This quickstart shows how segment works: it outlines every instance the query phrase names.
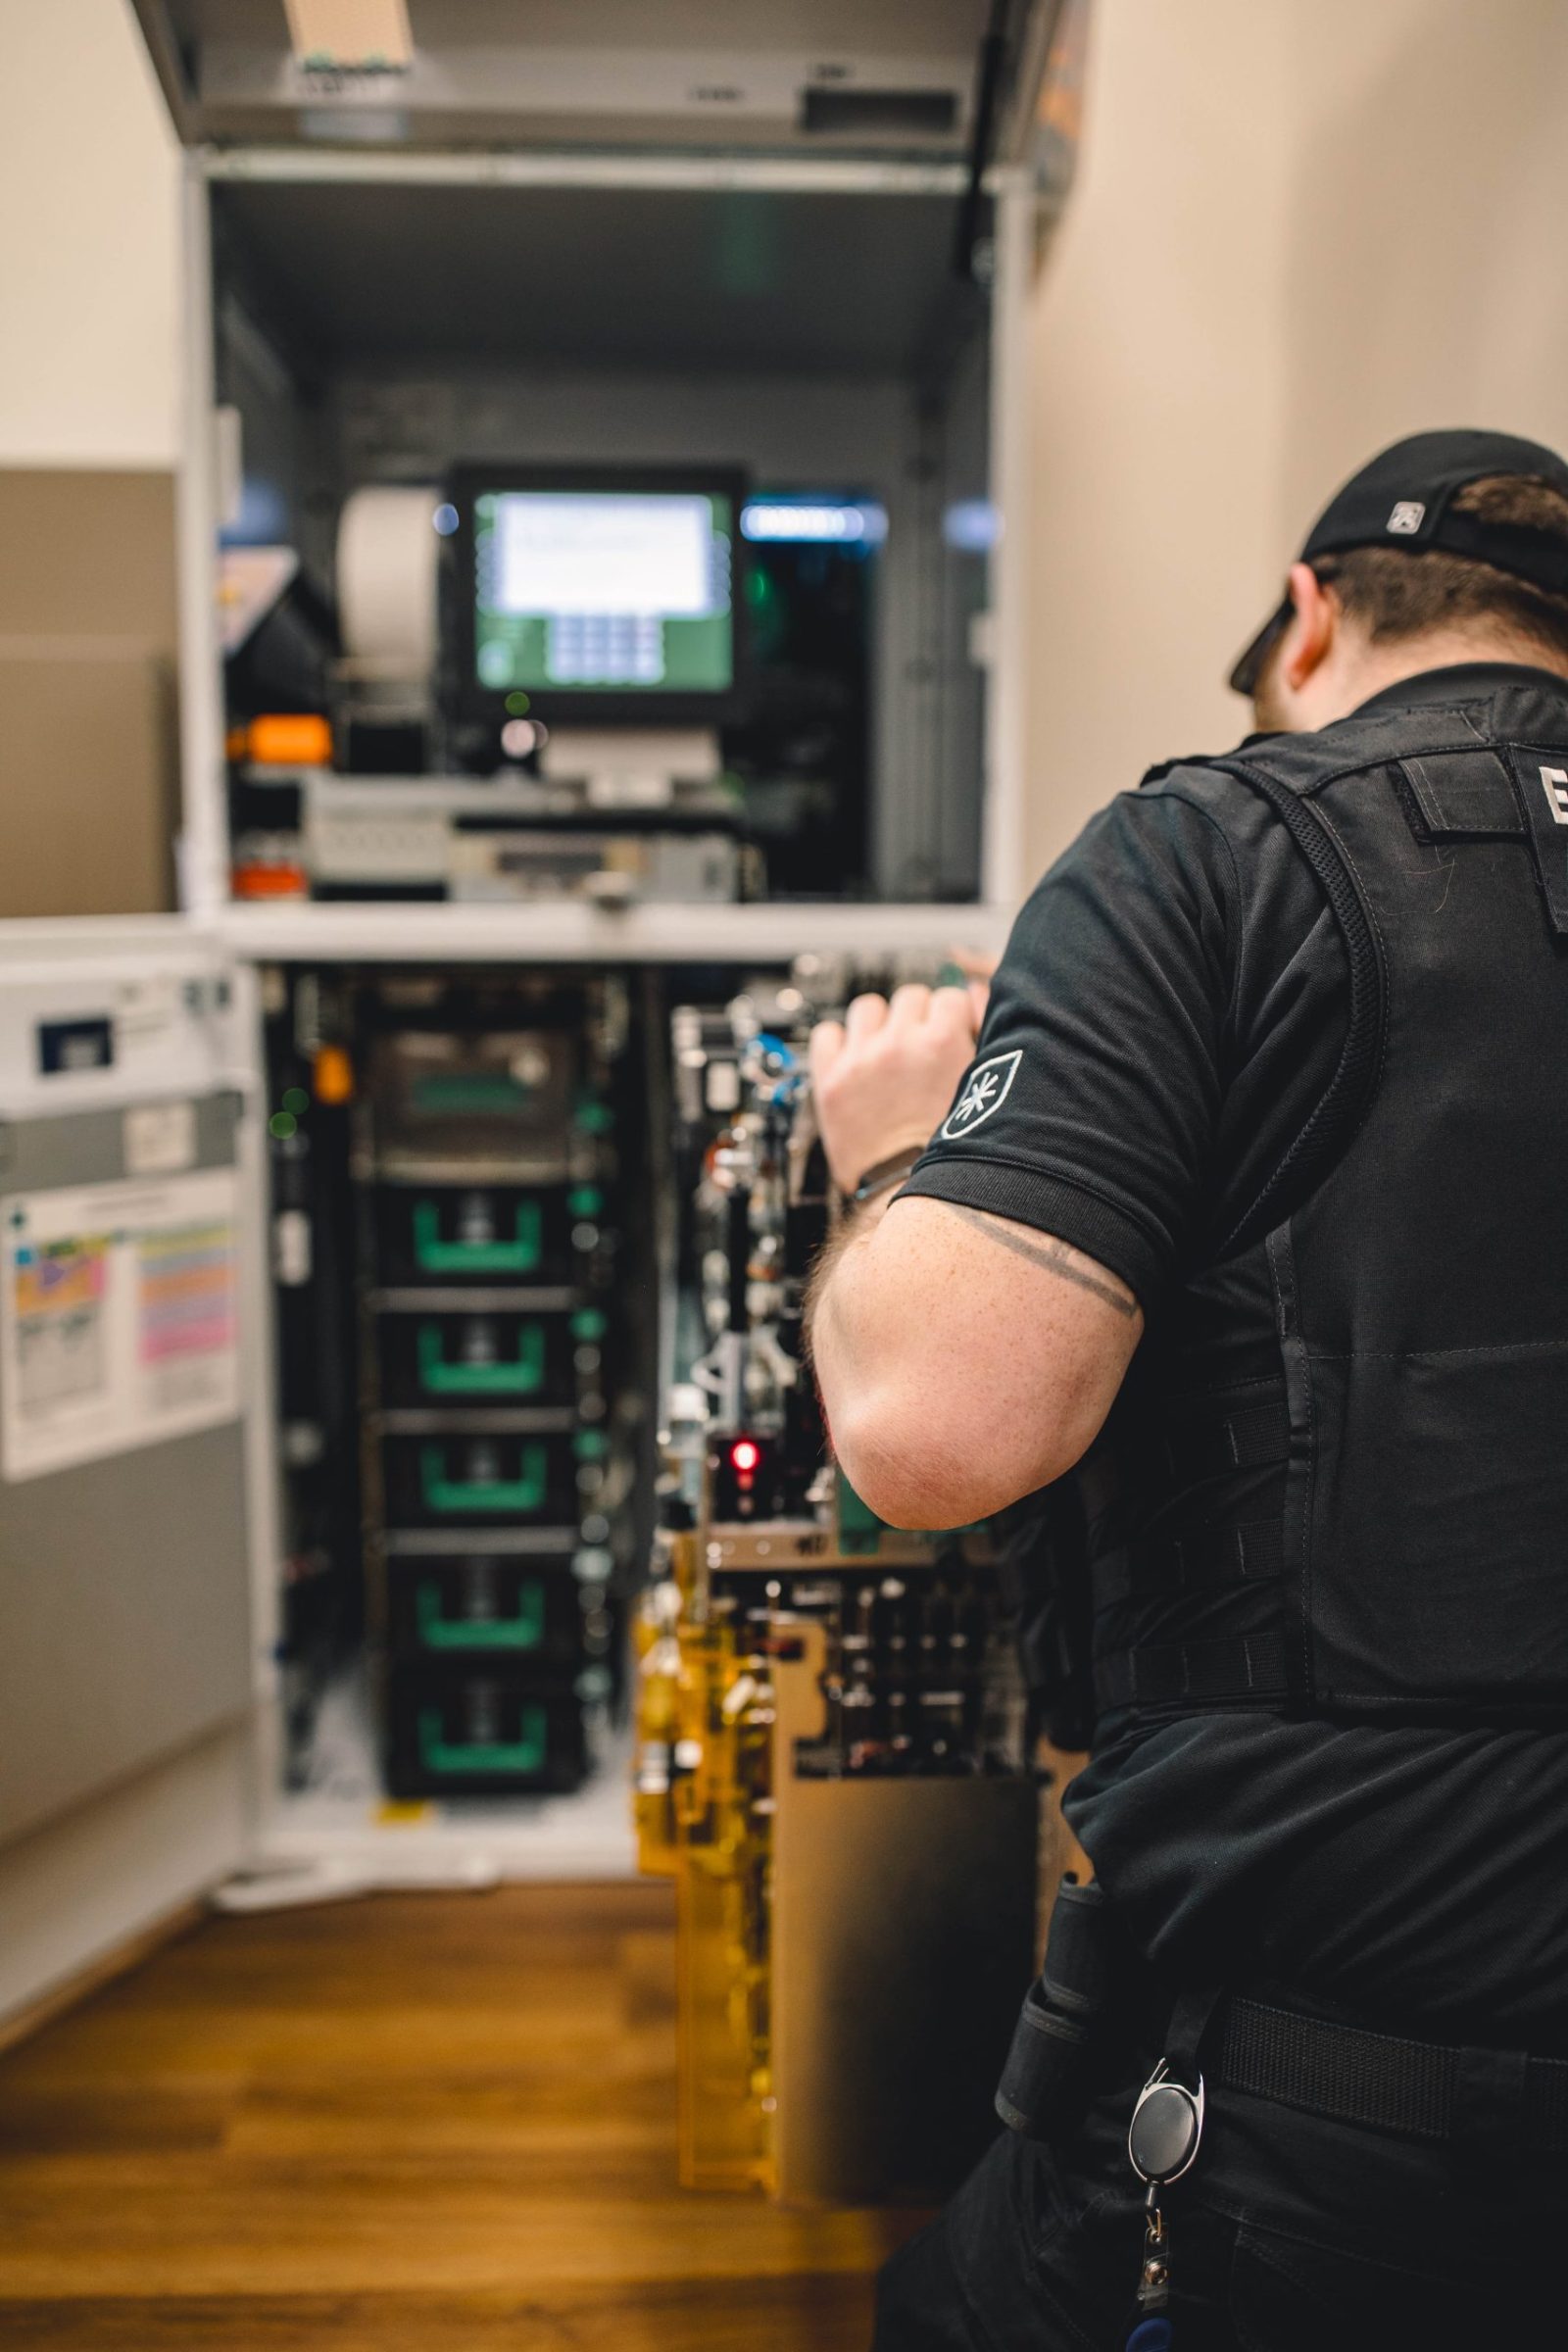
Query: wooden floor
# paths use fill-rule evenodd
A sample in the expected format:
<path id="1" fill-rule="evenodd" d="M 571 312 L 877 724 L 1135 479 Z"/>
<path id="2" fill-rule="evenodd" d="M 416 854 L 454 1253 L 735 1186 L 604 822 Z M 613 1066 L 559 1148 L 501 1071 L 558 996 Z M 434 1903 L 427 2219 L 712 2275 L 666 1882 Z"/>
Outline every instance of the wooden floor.
<path id="1" fill-rule="evenodd" d="M 486 1895 L 388 1896 L 330 1908 L 209 1922 L 0 2059 L 0 2346 L 16 2352 L 866 2352 L 871 2271 L 917 2218 L 896 2213 L 784 2212 L 754 2199 L 688 2195 L 675 2187 L 673 1938 L 667 1889 L 637 1886 L 508 1888 Z"/>

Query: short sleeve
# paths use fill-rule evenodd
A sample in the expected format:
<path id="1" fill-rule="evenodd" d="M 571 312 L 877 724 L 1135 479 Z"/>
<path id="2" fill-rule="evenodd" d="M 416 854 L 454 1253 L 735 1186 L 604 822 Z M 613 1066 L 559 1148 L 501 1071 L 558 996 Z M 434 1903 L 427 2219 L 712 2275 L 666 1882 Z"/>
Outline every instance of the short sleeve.
<path id="1" fill-rule="evenodd" d="M 1236 853 L 1212 813 L 1179 794 L 1157 788 L 1121 796 L 1095 819 L 1041 882 L 1019 914 L 996 977 L 976 1055 L 945 1118 L 904 1192 L 988 1210 L 1052 1233 L 1110 1267 L 1147 1305 L 1177 1271 L 1205 1219 L 1205 1196 L 1212 1190 L 1242 930 Z"/>

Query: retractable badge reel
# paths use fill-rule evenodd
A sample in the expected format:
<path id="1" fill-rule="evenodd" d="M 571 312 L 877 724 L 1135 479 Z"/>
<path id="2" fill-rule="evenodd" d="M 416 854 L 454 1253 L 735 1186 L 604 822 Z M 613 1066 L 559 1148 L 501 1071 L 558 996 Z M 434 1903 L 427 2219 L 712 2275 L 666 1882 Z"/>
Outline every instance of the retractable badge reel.
<path id="1" fill-rule="evenodd" d="M 1140 2093 L 1129 2128 L 1128 2150 L 1133 2169 L 1147 2185 L 1144 2252 L 1137 2297 L 1139 2317 L 1127 2340 L 1126 2352 L 1167 2352 L 1174 2338 L 1168 2312 L 1171 2265 L 1169 2225 L 1159 2203 L 1160 2191 L 1189 2172 L 1198 2154 L 1204 2117 L 1204 2089 L 1201 2074 L 1198 2074 L 1196 2091 L 1172 2076 L 1163 2059 Z"/>

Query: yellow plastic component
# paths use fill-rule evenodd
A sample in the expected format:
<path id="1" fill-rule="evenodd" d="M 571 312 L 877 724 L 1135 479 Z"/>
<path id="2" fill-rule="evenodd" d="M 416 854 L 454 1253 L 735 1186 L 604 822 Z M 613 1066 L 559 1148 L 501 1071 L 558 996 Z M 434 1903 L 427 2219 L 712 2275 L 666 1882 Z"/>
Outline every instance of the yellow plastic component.
<path id="1" fill-rule="evenodd" d="M 772 2188 L 768 1889 L 772 1760 L 764 1662 L 738 1655 L 729 1624 L 681 1624 L 678 1708 L 685 1768 L 671 1785 L 676 1838 L 680 2179 L 686 2186 L 708 2189 Z M 727 1703 L 747 1685 L 740 1704 Z"/>
<path id="2" fill-rule="evenodd" d="M 770 1845 L 771 1716 L 765 1660 L 738 1655 L 730 1621 L 702 1619 L 694 1612 L 698 1536 L 672 1537 L 662 1581 L 651 1590 L 636 1617 L 638 1777 L 635 1810 L 640 1869 L 674 1880 L 677 1893 L 678 2064 L 680 2081 L 679 2174 L 684 2186 L 707 2189 L 772 2188 L 767 1877 Z"/>
<path id="3" fill-rule="evenodd" d="M 332 735 L 328 719 L 314 713 L 277 713 L 258 716 L 251 721 L 248 731 L 248 757 L 252 762 L 265 765 L 329 765 L 332 758 Z"/>
<path id="4" fill-rule="evenodd" d="M 1010 1845 L 1024 1870 L 1037 1830 L 1032 1784 L 1026 1779 L 836 1782 L 796 1775 L 797 1744 L 821 1733 L 826 1652 L 823 1627 L 800 1616 L 736 1609 L 732 1590 L 710 1594 L 707 1575 L 723 1546 L 701 1515 L 693 1532 L 664 1538 L 636 1622 L 638 1760 L 635 1813 L 640 1868 L 673 1882 L 677 1902 L 678 2178 L 688 2189 L 762 2192 L 796 2201 L 857 2201 L 864 2177 L 899 2183 L 898 2159 L 870 2133 L 841 2132 L 815 2056 L 821 2037 L 799 1959 L 833 1920 L 858 1919 L 886 1938 L 879 1913 L 908 1881 L 920 1900 L 921 1871 L 882 1874 L 873 1859 L 892 1820 L 900 1851 L 917 1852 L 921 1812 L 938 1816 L 939 1834 L 956 1852 L 975 1820 Z M 835 1567 L 864 1572 L 864 1561 L 927 1543 L 875 1524 L 845 1542 L 830 1503 L 821 1512 L 821 1550 Z M 883 2006 L 884 1985 L 849 1971 L 845 1999 Z M 760 1599 L 769 1571 L 753 1560 Z"/>
<path id="5" fill-rule="evenodd" d="M 316 1054 L 313 1073 L 313 1089 L 316 1099 L 324 1105 L 339 1105 L 351 1100 L 355 1090 L 354 1070 L 349 1054 L 339 1046 L 328 1044 L 320 1047 Z"/>
<path id="6" fill-rule="evenodd" d="M 673 1878 L 676 1862 L 674 1823 L 671 1793 L 675 1746 L 679 1734 L 678 1710 L 679 1643 L 662 1622 L 647 1595 L 633 1618 L 632 1634 L 637 1683 L 637 1767 L 634 1807 L 639 1871 L 648 1876 Z"/>

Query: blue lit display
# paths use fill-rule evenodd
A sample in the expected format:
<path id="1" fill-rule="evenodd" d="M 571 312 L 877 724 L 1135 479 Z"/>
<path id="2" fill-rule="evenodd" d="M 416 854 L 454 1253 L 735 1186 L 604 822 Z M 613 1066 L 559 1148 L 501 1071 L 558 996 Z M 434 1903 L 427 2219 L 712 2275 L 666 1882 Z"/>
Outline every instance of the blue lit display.
<path id="1" fill-rule="evenodd" d="M 886 537 L 888 525 L 886 508 L 872 500 L 850 503 L 781 499 L 753 500 L 741 510 L 742 536 L 753 542 L 880 545 Z"/>
<path id="2" fill-rule="evenodd" d="M 946 509 L 942 522 L 943 538 L 950 547 L 964 553 L 985 553 L 997 544 L 1001 532 L 1000 518 L 994 505 L 988 500 L 976 498 L 955 502 Z"/>

